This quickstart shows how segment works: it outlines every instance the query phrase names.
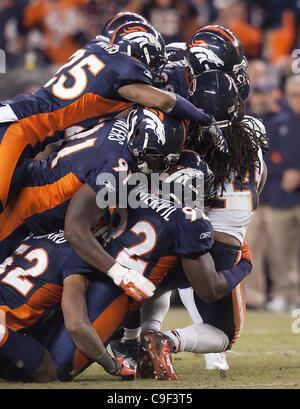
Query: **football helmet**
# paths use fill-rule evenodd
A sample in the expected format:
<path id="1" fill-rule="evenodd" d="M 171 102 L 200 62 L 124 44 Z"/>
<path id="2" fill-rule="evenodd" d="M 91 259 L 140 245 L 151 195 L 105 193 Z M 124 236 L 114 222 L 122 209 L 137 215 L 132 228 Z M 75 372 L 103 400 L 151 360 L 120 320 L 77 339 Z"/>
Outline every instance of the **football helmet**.
<path id="1" fill-rule="evenodd" d="M 248 97 L 250 88 L 250 81 L 246 71 L 248 63 L 241 44 L 237 37 L 229 30 L 223 27 L 211 25 L 212 26 L 206 26 L 196 32 L 191 38 L 187 44 L 187 50 L 186 55 L 188 63 L 192 72 L 196 77 L 203 72 L 215 69 L 225 72 L 232 76 L 235 80 L 238 87 L 239 93 L 244 100 Z"/>
<path id="2" fill-rule="evenodd" d="M 197 77 L 197 86 L 194 93 L 188 97 L 189 101 L 193 103 L 197 107 L 204 110 L 205 108 L 205 112 L 213 116 L 216 121 L 216 125 L 220 128 L 227 126 L 236 118 L 239 108 L 239 104 L 238 91 L 235 82 L 231 76 L 219 70 L 212 70 L 204 72 Z"/>
<path id="3" fill-rule="evenodd" d="M 170 184 L 170 196 L 169 200 L 173 202 L 175 206 L 185 205 L 202 211 L 215 199 L 216 191 L 214 184 L 214 174 L 208 166 L 206 162 L 202 159 L 198 153 L 190 150 L 182 150 L 179 160 L 176 165 L 173 165 L 169 171 L 170 175 L 163 181 L 163 185 Z M 162 192 L 166 192 L 169 190 L 162 187 Z"/>
<path id="4" fill-rule="evenodd" d="M 123 52 L 130 56 L 138 58 L 142 62 L 154 70 L 166 63 L 165 43 L 161 34 L 153 27 L 149 24 L 137 22 L 124 23 L 115 30 L 110 41 L 110 46 L 118 45 L 120 52 Z"/>
<path id="5" fill-rule="evenodd" d="M 101 31 L 101 35 L 111 39 L 113 33 L 119 26 L 123 24 L 128 23 L 135 21 L 135 22 L 144 23 L 148 24 L 147 20 L 139 14 L 130 12 L 120 12 L 106 22 Z"/>
<path id="6" fill-rule="evenodd" d="M 128 134 L 127 145 L 136 163 L 139 170 L 144 173 L 149 174 L 153 172 L 165 172 L 172 164 L 177 162 L 186 137 L 186 126 L 184 121 L 177 119 L 165 114 L 160 110 L 144 107 L 140 107 L 135 110 L 131 111 L 127 119 L 129 131 Z"/>
<path id="7" fill-rule="evenodd" d="M 183 61 L 185 60 L 186 44 L 185 42 L 176 42 L 166 45 L 166 53 L 168 60 L 169 61 L 174 62 Z"/>

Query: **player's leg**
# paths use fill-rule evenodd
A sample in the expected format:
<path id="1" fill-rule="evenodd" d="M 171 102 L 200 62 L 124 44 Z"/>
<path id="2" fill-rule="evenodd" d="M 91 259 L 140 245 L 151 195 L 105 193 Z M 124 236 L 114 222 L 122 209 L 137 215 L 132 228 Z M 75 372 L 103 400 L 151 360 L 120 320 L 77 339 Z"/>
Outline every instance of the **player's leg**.
<path id="1" fill-rule="evenodd" d="M 192 289 L 181 290 L 180 293 L 183 302 L 189 312 L 194 324 L 185 328 L 178 328 L 165 332 L 175 343 L 175 352 L 183 351 L 187 351 L 206 354 L 207 368 L 228 369 L 228 365 L 225 356 L 222 352 L 231 347 L 240 334 L 243 326 L 245 314 L 245 301 L 243 291 L 243 285 L 239 284 L 231 293 L 214 303 L 206 303 L 197 296 Z M 230 268 L 238 261 L 240 252 L 237 247 L 226 245 L 222 243 L 215 243 L 211 251 L 216 267 L 217 271 Z"/>
<path id="2" fill-rule="evenodd" d="M 173 341 L 167 336 L 161 332 L 160 332 L 163 320 L 169 310 L 170 304 L 171 291 L 165 290 L 158 288 L 156 291 L 154 296 L 147 300 L 145 300 L 141 310 L 141 340 L 142 350 L 138 358 L 137 371 L 137 376 L 144 378 L 154 378 L 162 380 L 177 380 L 178 377 L 172 363 L 171 354 L 174 347 Z"/>
<path id="3" fill-rule="evenodd" d="M 49 382 L 57 380 L 57 373 L 56 368 L 49 352 L 37 341 L 31 337 L 14 331 L 1 324 L 0 325 L 0 356 L 5 357 L 12 365 L 15 369 L 15 375 L 11 371 L 11 366 L 7 366 L 7 373 L 5 367 L 1 369 L 0 376 L 7 379 L 15 379 L 12 377 L 16 376 L 15 380 L 42 382 Z"/>
<path id="4" fill-rule="evenodd" d="M 101 340 L 105 346 L 109 343 L 110 338 L 113 334 L 120 326 L 135 304 L 130 301 L 128 296 L 118 287 L 114 285 L 110 278 L 105 280 L 92 282 L 87 293 L 87 304 L 89 317 Z M 65 327 L 62 325 L 58 333 L 56 338 L 49 349 L 55 363 L 58 373 L 59 379 L 63 381 L 71 380 L 92 364 L 92 361 L 77 349 L 71 337 Z"/>
<path id="5" fill-rule="evenodd" d="M 179 352 L 183 351 L 203 354 L 223 351 L 227 348 L 229 341 L 227 336 L 223 331 L 208 323 L 209 322 L 213 323 L 216 319 L 215 315 L 216 313 L 213 303 L 209 304 L 204 302 L 199 299 L 196 300 L 194 290 L 190 287 L 179 289 L 180 297 L 190 316 L 194 324 L 184 328 L 178 328 L 164 332 L 165 334 L 171 338 L 175 345 L 174 352 Z M 201 310 L 201 316 L 199 310 Z"/>
<path id="6" fill-rule="evenodd" d="M 25 170 L 29 160 L 29 155 L 32 147 L 24 137 L 22 129 L 18 122 L 7 125 L 7 124 L 0 126 L 0 202 L 0 213 L 2 212 L 11 198 L 20 187 L 23 179 L 26 173 Z"/>

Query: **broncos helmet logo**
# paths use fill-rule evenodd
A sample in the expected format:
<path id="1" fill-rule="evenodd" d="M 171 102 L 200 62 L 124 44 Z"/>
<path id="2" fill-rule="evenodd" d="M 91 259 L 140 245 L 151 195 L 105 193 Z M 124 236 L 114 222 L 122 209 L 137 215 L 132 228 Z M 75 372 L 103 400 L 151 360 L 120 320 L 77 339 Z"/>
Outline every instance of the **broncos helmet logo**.
<path id="1" fill-rule="evenodd" d="M 224 66 L 224 61 L 219 58 L 211 49 L 207 48 L 207 44 L 199 44 L 194 46 L 190 47 L 190 52 L 196 57 L 200 64 L 204 63 L 206 62 L 215 64 L 217 67 Z"/>
<path id="2" fill-rule="evenodd" d="M 162 51 L 162 47 L 160 43 L 155 37 L 154 35 L 146 31 L 143 27 L 135 26 L 136 27 L 131 27 L 128 29 L 125 28 L 123 33 L 119 35 L 124 39 L 130 42 L 135 42 L 139 44 L 140 48 L 142 48 L 145 46 L 149 45 L 155 47 L 158 51 Z"/>
<path id="3" fill-rule="evenodd" d="M 153 131 L 157 137 L 158 142 L 162 144 L 163 145 L 166 143 L 166 139 L 164 126 L 162 120 L 153 110 L 145 109 L 144 111 L 146 124 L 145 129 L 145 130 L 149 129 Z"/>

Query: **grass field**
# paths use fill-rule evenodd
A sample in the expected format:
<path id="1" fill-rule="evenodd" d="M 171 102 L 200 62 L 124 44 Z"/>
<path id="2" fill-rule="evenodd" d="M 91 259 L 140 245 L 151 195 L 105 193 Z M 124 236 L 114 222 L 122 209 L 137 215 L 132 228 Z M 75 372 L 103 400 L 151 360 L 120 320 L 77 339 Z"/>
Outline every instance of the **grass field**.
<path id="1" fill-rule="evenodd" d="M 227 352 L 227 359 L 231 369 L 226 372 L 226 376 L 222 376 L 218 371 L 208 371 L 204 369 L 204 361 L 203 356 L 185 352 L 173 356 L 173 362 L 180 379 L 176 382 L 149 380 L 138 380 L 131 382 L 123 382 L 106 374 L 99 365 L 94 364 L 72 382 L 68 383 L 57 382 L 50 384 L 18 384 L 0 381 L 0 389 L 33 389 L 37 388 L 50 389 L 150 389 L 230 389 L 300 389 L 300 334 L 292 333 L 291 326 L 295 319 L 289 314 L 274 315 L 263 311 L 257 312 L 249 311 L 247 315 L 243 332 L 232 351 Z M 165 329 L 172 327 L 182 327 L 191 323 L 188 313 L 182 308 L 172 308 L 167 317 L 164 324 Z"/>

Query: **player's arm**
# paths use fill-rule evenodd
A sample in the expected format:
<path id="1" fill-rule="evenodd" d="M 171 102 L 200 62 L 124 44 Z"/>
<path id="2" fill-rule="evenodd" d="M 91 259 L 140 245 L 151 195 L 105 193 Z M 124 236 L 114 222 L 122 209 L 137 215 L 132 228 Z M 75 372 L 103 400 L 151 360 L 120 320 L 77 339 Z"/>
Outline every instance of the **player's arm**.
<path id="1" fill-rule="evenodd" d="M 65 224 L 64 233 L 67 240 L 79 256 L 89 264 L 106 274 L 115 263 L 115 259 L 107 253 L 92 233 L 92 228 L 97 225 L 103 214 L 103 210 L 96 206 L 96 194 L 92 188 L 87 184 L 84 184 L 76 193 L 73 197 L 68 207 L 65 219 Z"/>
<path id="2" fill-rule="evenodd" d="M 103 214 L 103 210 L 98 207 L 96 203 L 96 192 L 86 183 L 79 189 L 73 197 L 68 207 L 65 219 L 65 228 L 64 233 L 66 238 L 72 247 L 76 252 L 84 261 L 107 275 L 130 296 L 139 301 L 144 298 L 147 298 L 153 295 L 155 288 L 152 282 L 142 275 L 115 262 L 114 258 L 105 250 L 94 236 L 91 229 L 97 224 Z"/>
<path id="3" fill-rule="evenodd" d="M 220 272 L 216 271 L 214 262 L 210 254 L 208 253 L 197 258 L 189 256 L 181 256 L 181 259 L 184 272 L 194 290 L 201 299 L 206 302 L 215 302 L 231 292 L 252 270 L 251 255 L 246 242 L 245 241 L 242 251 L 241 261 L 235 266 L 228 270 L 224 270 Z"/>
<path id="4" fill-rule="evenodd" d="M 186 99 L 177 94 L 156 88 L 148 84 L 138 83 L 125 85 L 118 88 L 118 93 L 124 98 L 130 101 L 149 107 L 155 107 L 172 116 L 180 119 L 187 120 L 197 121 L 206 128 L 206 132 L 212 139 L 218 148 L 220 150 L 226 153 L 228 149 L 227 143 L 220 129 L 216 125 L 213 117 L 203 112 Z"/>
<path id="5" fill-rule="evenodd" d="M 99 337 L 88 316 L 86 300 L 86 293 L 88 288 L 89 282 L 87 278 L 80 274 L 74 274 L 66 277 L 63 284 L 62 305 L 62 309 L 64 317 L 65 326 L 72 338 L 77 348 L 88 357 L 95 362 L 104 354 L 106 350 Z"/>
<path id="6" fill-rule="evenodd" d="M 77 348 L 92 361 L 96 362 L 103 367 L 106 371 L 112 375 L 120 376 L 134 373 L 134 371 L 129 369 L 116 359 L 110 356 L 102 342 L 98 334 L 92 324 L 88 316 L 88 312 L 86 300 L 86 295 L 89 283 L 86 277 L 80 274 L 74 274 L 66 277 L 63 284 L 62 305 L 65 326 L 73 340 Z"/>
<path id="7" fill-rule="evenodd" d="M 174 93 L 159 89 L 148 84 L 138 83 L 132 83 L 134 84 L 125 85 L 118 88 L 118 92 L 123 98 L 141 105 L 159 108 L 164 112 L 182 119 L 191 120 L 198 120 L 202 125 L 206 125 L 210 123 L 212 119 L 211 116 L 201 111 L 186 99 Z"/>

